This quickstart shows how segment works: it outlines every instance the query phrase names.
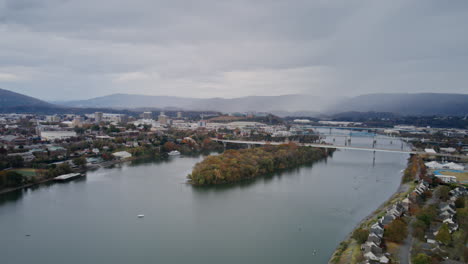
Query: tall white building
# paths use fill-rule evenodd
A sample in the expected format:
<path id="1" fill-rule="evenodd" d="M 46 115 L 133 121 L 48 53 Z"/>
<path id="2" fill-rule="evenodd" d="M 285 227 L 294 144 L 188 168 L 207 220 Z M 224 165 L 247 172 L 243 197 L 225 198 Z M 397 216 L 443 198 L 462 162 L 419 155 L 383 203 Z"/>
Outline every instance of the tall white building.
<path id="1" fill-rule="evenodd" d="M 57 115 L 49 115 L 47 116 L 46 117 L 46 121 L 49 122 L 60 122 L 60 117 Z"/>
<path id="2" fill-rule="evenodd" d="M 142 118 L 145 119 L 152 119 L 152 112 L 144 112 Z"/>
<path id="3" fill-rule="evenodd" d="M 72 124 L 73 127 L 82 127 L 83 123 L 82 125 L 82 118 L 80 116 L 76 116 L 73 121 Z"/>
<path id="4" fill-rule="evenodd" d="M 158 117 L 158 122 L 163 125 L 163 124 L 167 124 L 168 120 L 168 118 L 163 111 L 161 111 L 159 116 Z"/>
<path id="5" fill-rule="evenodd" d="M 94 116 L 96 124 L 97 123 L 99 123 L 103 121 L 103 113 L 101 112 L 95 112 Z"/>
<path id="6" fill-rule="evenodd" d="M 118 122 L 124 124 L 128 123 L 128 115 L 124 114 L 120 114 L 122 115 L 119 115 Z"/>

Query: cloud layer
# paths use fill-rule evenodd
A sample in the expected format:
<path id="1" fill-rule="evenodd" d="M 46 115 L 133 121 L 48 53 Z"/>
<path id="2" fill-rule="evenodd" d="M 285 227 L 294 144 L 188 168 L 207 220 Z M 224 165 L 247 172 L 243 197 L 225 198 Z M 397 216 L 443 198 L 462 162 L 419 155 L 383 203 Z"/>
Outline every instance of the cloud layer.
<path id="1" fill-rule="evenodd" d="M 114 93 L 130 93 L 203 97 L 236 97 L 248 95 L 275 95 L 297 93 L 307 93 L 317 95 L 353 95 L 378 92 L 467 92 L 468 76 L 468 35 L 465 28 L 468 23 L 468 1 L 405 0 L 383 1 L 366 0 L 270 1 L 218 1 L 86 0 L 0 0 L 0 87 L 50 100 L 82 99 Z"/>

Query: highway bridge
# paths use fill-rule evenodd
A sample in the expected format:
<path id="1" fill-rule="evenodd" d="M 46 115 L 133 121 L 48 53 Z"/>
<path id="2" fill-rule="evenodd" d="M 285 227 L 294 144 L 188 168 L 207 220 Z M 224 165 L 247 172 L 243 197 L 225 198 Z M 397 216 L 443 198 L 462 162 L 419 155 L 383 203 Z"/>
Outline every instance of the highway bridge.
<path id="1" fill-rule="evenodd" d="M 439 153 L 427 153 L 422 151 L 404 150 L 392 149 L 376 148 L 362 147 L 348 146 L 329 144 L 306 143 L 302 143 L 292 142 L 298 145 L 305 146 L 315 147 L 320 148 L 329 148 L 349 150 L 358 150 L 363 151 L 382 152 L 397 153 L 410 154 L 415 154 L 435 156 L 449 157 L 461 159 L 467 159 L 467 156 Z M 218 142 L 225 144 L 229 143 L 230 144 L 243 144 L 251 146 L 252 145 L 280 145 L 288 142 L 278 142 L 256 141 L 234 140 L 229 140 L 212 138 L 213 141 Z"/>

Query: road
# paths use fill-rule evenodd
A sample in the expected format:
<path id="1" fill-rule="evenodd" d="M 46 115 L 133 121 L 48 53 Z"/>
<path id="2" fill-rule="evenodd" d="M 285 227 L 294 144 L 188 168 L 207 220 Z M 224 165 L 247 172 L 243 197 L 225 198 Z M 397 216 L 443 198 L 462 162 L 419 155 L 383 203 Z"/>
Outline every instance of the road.
<path id="1" fill-rule="evenodd" d="M 424 155 L 439 156 L 459 158 L 467 158 L 467 156 L 460 155 L 456 155 L 440 153 L 428 153 L 420 151 L 406 150 L 391 149 L 375 148 L 361 147 L 347 146 L 328 144 L 306 143 L 302 143 L 292 142 L 299 145 L 320 148 L 332 148 L 336 149 L 357 150 L 366 151 L 383 152 L 398 153 L 413 154 Z M 278 145 L 285 144 L 288 142 L 279 142 L 257 141 L 235 140 L 226 140 L 222 139 L 212 138 L 213 141 L 217 142 L 235 144 L 260 145 Z"/>

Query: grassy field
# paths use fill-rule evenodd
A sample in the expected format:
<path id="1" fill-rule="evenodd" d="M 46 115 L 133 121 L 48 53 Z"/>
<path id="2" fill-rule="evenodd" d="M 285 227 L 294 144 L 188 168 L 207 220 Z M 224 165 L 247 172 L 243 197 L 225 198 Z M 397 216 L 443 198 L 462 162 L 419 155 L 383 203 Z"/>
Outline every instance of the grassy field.
<path id="1" fill-rule="evenodd" d="M 10 170 L 16 172 L 24 176 L 29 177 L 33 177 L 37 175 L 37 170 L 32 168 L 19 168 L 21 169 L 16 169 Z"/>

